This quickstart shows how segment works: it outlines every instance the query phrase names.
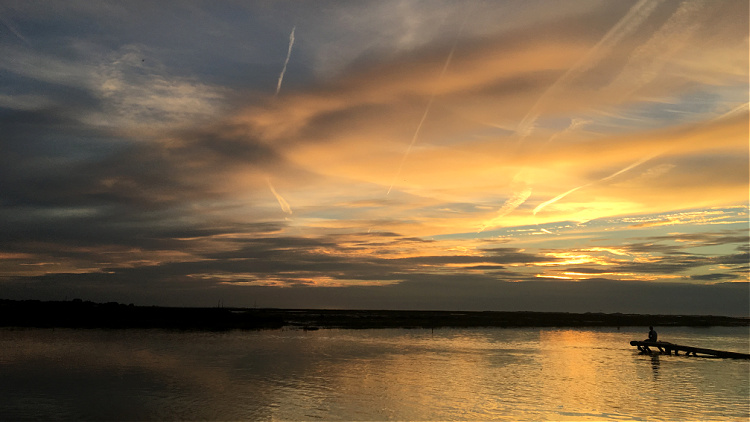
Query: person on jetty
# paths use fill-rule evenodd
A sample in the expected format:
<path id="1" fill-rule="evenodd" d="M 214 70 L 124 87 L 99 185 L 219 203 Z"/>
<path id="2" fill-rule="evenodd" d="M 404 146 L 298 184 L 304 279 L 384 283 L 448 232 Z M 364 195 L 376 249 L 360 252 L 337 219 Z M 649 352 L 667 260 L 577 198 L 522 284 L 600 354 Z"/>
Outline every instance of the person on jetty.
<path id="1" fill-rule="evenodd" d="M 649 329 L 648 338 L 645 340 L 643 341 L 653 342 L 657 342 L 657 333 L 654 329 L 653 326 L 650 326 Z"/>

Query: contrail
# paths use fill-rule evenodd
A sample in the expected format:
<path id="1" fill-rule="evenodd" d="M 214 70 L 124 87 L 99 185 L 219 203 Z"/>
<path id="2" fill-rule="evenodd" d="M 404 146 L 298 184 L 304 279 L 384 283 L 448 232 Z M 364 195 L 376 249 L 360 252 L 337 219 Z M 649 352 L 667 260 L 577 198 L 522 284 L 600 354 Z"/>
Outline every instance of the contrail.
<path id="1" fill-rule="evenodd" d="M 591 185 L 593 183 L 590 183 L 585 185 L 577 187 L 557 196 L 554 198 L 543 203 L 536 207 L 533 211 L 533 215 L 535 215 L 545 207 L 551 204 L 580 189 L 587 186 Z"/>
<path id="2" fill-rule="evenodd" d="M 496 225 L 500 219 L 509 214 L 528 199 L 532 193 L 532 189 L 527 182 L 520 191 L 516 187 L 512 196 L 506 200 L 498 211 L 497 216 L 490 220 L 486 221 L 478 231 L 479 234 L 488 227 Z M 551 136 L 544 145 L 546 145 L 554 141 L 556 138 L 592 122 L 584 119 L 572 119 L 569 126 L 565 129 Z M 512 181 L 515 186 L 519 180 L 522 173 L 518 173 Z M 548 203 L 551 203 L 561 198 L 557 198 Z M 564 196 L 572 192 L 567 192 Z M 545 202 L 542 207 L 547 205 Z"/>
<path id="3" fill-rule="evenodd" d="M 700 25 L 700 19 L 706 14 L 704 9 L 709 6 L 709 2 L 701 1 L 683 2 L 664 24 L 629 56 L 628 62 L 623 66 L 621 71 L 603 91 L 618 93 L 621 101 L 662 74 L 661 70 L 677 52 L 687 43 Z"/>
<path id="4" fill-rule="evenodd" d="M 292 211 L 289 205 L 285 199 L 279 194 L 278 194 L 273 186 L 270 181 L 270 179 L 266 179 L 268 185 L 270 189 L 270 190 L 277 200 L 279 204 L 282 211 L 287 214 L 292 214 Z"/>
<path id="5" fill-rule="evenodd" d="M 567 134 L 585 125 L 592 123 L 592 121 L 583 119 L 573 118 L 567 128 L 552 135 L 543 146 L 545 146 L 550 143 L 551 143 L 560 136 Z"/>
<path id="6" fill-rule="evenodd" d="M 31 47 L 31 43 L 12 25 L 12 23 L 2 16 L 0 14 L 0 22 L 1 22 L 17 37 L 25 43 Z"/>
<path id="7" fill-rule="evenodd" d="M 295 39 L 295 33 L 296 25 L 292 30 L 290 34 L 289 39 L 288 51 L 283 66 L 282 70 L 279 76 L 276 89 L 275 96 L 278 96 L 287 67 L 291 54 Z"/>
<path id="8" fill-rule="evenodd" d="M 425 110 L 406 151 L 402 158 L 396 174 L 395 174 L 387 192 L 386 196 L 389 195 L 397 179 L 399 178 L 407 158 L 418 137 L 422 127 L 428 115 L 436 96 L 442 80 L 451 62 L 459 39 L 462 34 L 469 15 L 468 11 L 457 34 L 450 51 L 438 78 L 434 89 L 426 106 Z"/>
<path id="9" fill-rule="evenodd" d="M 718 121 L 719 120 L 732 116 L 741 112 L 745 115 L 750 106 L 750 102 L 742 104 L 725 113 L 721 115 L 710 120 L 710 122 Z"/>
<path id="10" fill-rule="evenodd" d="M 511 183 L 511 189 L 513 190 L 513 194 L 503 204 L 498 210 L 495 217 L 490 220 L 484 222 L 478 231 L 480 233 L 490 226 L 497 226 L 501 219 L 512 212 L 523 203 L 531 196 L 532 190 L 530 182 L 523 177 L 523 171 L 515 175 Z"/>
<path id="11" fill-rule="evenodd" d="M 490 226 L 495 226 L 498 221 L 513 211 L 527 200 L 530 196 L 532 192 L 532 188 L 527 186 L 527 187 L 519 192 L 515 192 L 508 200 L 506 200 L 498 211 L 496 216 L 492 220 L 486 221 L 478 231 L 477 233 L 480 233 Z"/>
<path id="12" fill-rule="evenodd" d="M 600 180 L 600 182 L 602 181 L 606 181 L 615 177 L 636 167 L 650 160 L 656 156 L 656 154 L 646 157 L 615 173 Z"/>
<path id="13" fill-rule="evenodd" d="M 533 215 L 535 215 L 544 208 L 549 205 L 580 189 L 593 185 L 595 183 L 607 181 L 640 165 L 654 158 L 660 154 L 656 153 L 648 156 L 614 173 L 597 181 L 580 186 L 570 190 L 560 195 L 537 206 L 533 211 Z M 719 120 L 732 115 L 745 112 L 750 107 L 750 103 L 744 103 L 721 115 L 711 120 L 711 122 Z"/>
<path id="14" fill-rule="evenodd" d="M 545 100 L 572 80 L 579 74 L 595 66 L 604 54 L 609 51 L 624 37 L 635 30 L 649 17 L 651 13 L 661 2 L 656 0 L 641 0 L 629 10 L 627 14 L 611 29 L 604 36 L 587 54 L 570 68 L 545 91 L 527 113 L 518 125 L 517 131 L 523 139 L 530 134 L 539 115 L 539 111 Z"/>
<path id="15" fill-rule="evenodd" d="M 549 200 L 537 206 L 533 211 L 533 215 L 535 215 L 544 208 L 549 205 L 562 199 L 568 195 L 578 190 L 592 185 L 596 183 L 601 182 L 607 181 L 640 165 L 652 159 L 659 154 L 652 154 L 608 176 L 593 182 L 588 183 L 572 189 Z"/>
<path id="16" fill-rule="evenodd" d="M 409 145 L 406 151 L 401 160 L 397 171 L 393 178 L 386 195 L 387 196 L 389 195 L 396 181 L 401 173 L 406 160 L 412 148 L 415 143 L 424 122 L 428 114 L 432 104 L 435 97 L 435 93 L 433 93 L 428 103 L 421 119 L 417 127 Z"/>

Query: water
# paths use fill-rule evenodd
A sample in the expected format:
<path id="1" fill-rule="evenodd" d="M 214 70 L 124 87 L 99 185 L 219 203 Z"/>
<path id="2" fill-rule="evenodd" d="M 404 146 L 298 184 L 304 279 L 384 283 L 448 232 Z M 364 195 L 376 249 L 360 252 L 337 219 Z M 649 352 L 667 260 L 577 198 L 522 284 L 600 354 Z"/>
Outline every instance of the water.
<path id="1" fill-rule="evenodd" d="M 235 331 L 220 333 L 137 330 L 0 329 L 0 419 L 147 420 L 485 420 L 748 420 L 750 416 L 750 361 L 676 356 L 645 356 L 637 354 L 628 342 L 647 336 L 641 327 L 620 329 L 466 329 L 404 330 Z M 750 334 L 747 328 L 717 328 L 661 328 L 658 333 L 663 341 L 750 353 Z"/>

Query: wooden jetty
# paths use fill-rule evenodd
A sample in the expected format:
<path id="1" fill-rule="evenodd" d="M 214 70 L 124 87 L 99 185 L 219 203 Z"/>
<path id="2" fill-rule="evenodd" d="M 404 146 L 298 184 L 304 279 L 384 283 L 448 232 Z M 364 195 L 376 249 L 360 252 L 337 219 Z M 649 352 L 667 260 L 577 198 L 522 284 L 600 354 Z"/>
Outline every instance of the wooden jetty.
<path id="1" fill-rule="evenodd" d="M 631 346 L 637 346 L 638 350 L 644 353 L 653 353 L 652 348 L 656 348 L 660 351 L 658 353 L 671 355 L 673 351 L 675 355 L 679 355 L 681 351 L 687 356 L 694 355 L 692 356 L 704 355 L 722 358 L 747 359 L 750 359 L 750 354 L 717 350 L 680 345 L 668 342 L 658 341 L 654 342 L 650 341 L 630 341 Z"/>

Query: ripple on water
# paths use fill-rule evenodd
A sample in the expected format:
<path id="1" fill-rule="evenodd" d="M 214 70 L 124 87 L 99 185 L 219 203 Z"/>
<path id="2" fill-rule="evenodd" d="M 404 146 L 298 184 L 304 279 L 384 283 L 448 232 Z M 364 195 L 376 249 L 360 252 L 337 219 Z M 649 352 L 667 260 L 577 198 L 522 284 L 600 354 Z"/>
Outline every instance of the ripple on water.
<path id="1" fill-rule="evenodd" d="M 671 356 L 646 356 L 637 354 L 627 342 L 644 334 L 639 330 L 613 330 L 484 329 L 408 330 L 321 330 L 313 332 L 277 331 L 210 333 L 188 333 L 153 330 L 0 330 L 0 362 L 4 370 L 0 382 L 0 413 L 9 419 L 113 419 L 166 420 L 182 419 L 235 420 L 406 420 L 480 420 L 504 418 L 516 420 L 651 420 L 655 417 L 670 420 L 747 420 L 750 416 L 750 361 Z M 660 336 L 691 345 L 711 341 L 735 351 L 750 344 L 747 329 L 671 329 L 660 330 Z"/>

